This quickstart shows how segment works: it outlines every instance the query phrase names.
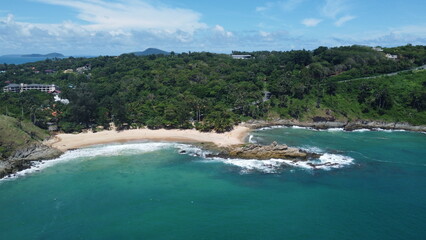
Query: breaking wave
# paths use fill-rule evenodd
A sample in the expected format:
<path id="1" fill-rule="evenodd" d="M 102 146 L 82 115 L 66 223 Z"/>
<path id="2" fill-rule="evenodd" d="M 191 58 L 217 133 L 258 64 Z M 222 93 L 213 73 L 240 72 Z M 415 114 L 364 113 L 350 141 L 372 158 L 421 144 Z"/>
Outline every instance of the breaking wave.
<path id="1" fill-rule="evenodd" d="M 259 128 L 256 130 L 261 130 L 259 131 L 266 130 L 276 129 L 285 128 L 289 128 L 286 126 L 282 125 L 279 125 L 275 126 L 271 126 Z"/>
<path id="2" fill-rule="evenodd" d="M 36 162 L 32 162 L 33 165 L 29 168 L 8 176 L 0 180 L 9 180 L 24 176 L 32 173 L 37 172 L 55 165 L 61 163 L 82 158 L 92 159 L 97 157 L 104 156 L 134 155 L 146 153 L 174 147 L 181 148 L 185 146 L 184 144 L 153 142 L 148 142 L 146 143 L 131 143 L 112 145 L 100 145 L 93 147 L 83 148 L 66 152 L 58 158 L 51 160 L 45 160 Z"/>
<path id="3" fill-rule="evenodd" d="M 353 132 L 368 132 L 372 130 L 369 129 L 357 129 L 355 130 L 351 131 Z"/>
<path id="4" fill-rule="evenodd" d="M 293 126 L 288 127 L 288 126 L 281 125 L 279 126 L 275 126 L 265 127 L 257 129 L 257 130 L 261 131 L 266 130 L 278 129 L 283 128 L 302 129 L 315 131 L 326 132 L 366 132 L 373 131 L 392 132 L 405 132 L 408 130 L 398 129 L 389 129 L 377 128 L 367 129 L 365 128 L 352 130 L 350 131 L 346 130 L 343 128 L 335 128 L 321 129 L 317 129 L 313 127 Z"/>
<path id="5" fill-rule="evenodd" d="M 321 154 L 325 152 L 326 151 L 320 148 L 315 146 L 305 145 L 299 148 L 307 152 L 316 153 Z"/>
<path id="6" fill-rule="evenodd" d="M 344 128 L 328 128 L 330 129 L 319 130 L 321 131 L 336 132 L 341 132 L 345 131 Z"/>
<path id="7" fill-rule="evenodd" d="M 252 159 L 225 159 L 216 157 L 212 158 L 205 157 L 212 153 L 196 146 L 188 144 L 153 142 L 146 142 L 142 143 L 132 143 L 109 145 L 101 145 L 69 151 L 58 158 L 51 160 L 33 162 L 33 166 L 29 168 L 8 176 L 1 180 L 9 180 L 24 176 L 53 166 L 65 162 L 80 159 L 93 159 L 97 157 L 122 156 L 126 156 L 135 155 L 158 151 L 166 149 L 176 149 L 178 153 L 203 158 L 202 162 L 221 162 L 227 165 L 231 165 L 240 168 L 240 173 L 245 174 L 253 172 L 269 173 L 278 173 L 286 168 L 293 167 L 311 170 L 317 169 L 328 170 L 344 167 L 353 164 L 353 159 L 349 157 L 335 154 L 324 153 L 325 151 L 317 147 L 309 146 L 301 147 L 306 151 L 324 154 L 320 158 L 307 161 L 295 161 L 283 159 L 258 160 Z"/>
<path id="8" fill-rule="evenodd" d="M 253 135 L 249 135 L 248 142 L 251 143 L 258 143 L 256 142 L 258 141 L 254 140 L 254 136 Z"/>
<path id="9" fill-rule="evenodd" d="M 213 158 L 204 160 L 204 162 L 221 162 L 225 164 L 235 166 L 240 168 L 240 174 L 246 174 L 255 172 L 259 172 L 269 174 L 278 173 L 286 168 L 292 167 L 299 168 L 307 170 L 317 170 L 315 169 L 330 171 L 328 170 L 337 169 L 352 165 L 354 163 L 354 159 L 350 157 L 336 154 L 325 153 L 319 158 L 306 161 L 297 161 L 282 159 L 259 160 L 253 159 L 233 159 Z"/>
<path id="10" fill-rule="evenodd" d="M 406 132 L 406 130 L 400 129 L 387 129 L 377 128 L 373 128 L 374 131 L 390 132 Z"/>

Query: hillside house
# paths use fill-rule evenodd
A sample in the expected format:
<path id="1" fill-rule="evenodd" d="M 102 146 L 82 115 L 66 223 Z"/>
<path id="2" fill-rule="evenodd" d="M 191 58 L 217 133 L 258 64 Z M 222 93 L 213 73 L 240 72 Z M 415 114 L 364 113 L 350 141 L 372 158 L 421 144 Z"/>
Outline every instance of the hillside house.
<path id="1" fill-rule="evenodd" d="M 395 60 L 399 57 L 396 55 L 388 54 L 384 55 L 386 56 L 386 58 Z"/>
<path id="2" fill-rule="evenodd" d="M 80 74 L 82 74 L 86 71 L 90 71 L 91 70 L 91 66 L 89 65 L 84 65 L 86 66 L 78 67 L 76 70 L 76 72 Z"/>

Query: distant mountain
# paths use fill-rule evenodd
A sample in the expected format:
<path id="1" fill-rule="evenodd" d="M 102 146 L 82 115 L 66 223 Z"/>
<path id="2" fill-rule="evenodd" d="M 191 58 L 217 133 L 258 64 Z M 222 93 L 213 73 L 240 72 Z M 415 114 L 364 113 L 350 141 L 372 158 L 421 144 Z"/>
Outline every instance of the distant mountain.
<path id="1" fill-rule="evenodd" d="M 66 57 L 63 54 L 59 53 L 50 53 L 48 54 L 44 54 L 46 55 L 40 54 L 31 54 L 21 55 L 21 57 L 38 57 L 55 58 L 61 58 Z"/>
<path id="2" fill-rule="evenodd" d="M 140 52 L 134 52 L 130 53 L 133 54 L 137 56 L 141 56 L 156 55 L 169 55 L 170 53 L 171 52 L 167 52 L 159 49 L 153 48 L 149 48 L 144 51 Z"/>

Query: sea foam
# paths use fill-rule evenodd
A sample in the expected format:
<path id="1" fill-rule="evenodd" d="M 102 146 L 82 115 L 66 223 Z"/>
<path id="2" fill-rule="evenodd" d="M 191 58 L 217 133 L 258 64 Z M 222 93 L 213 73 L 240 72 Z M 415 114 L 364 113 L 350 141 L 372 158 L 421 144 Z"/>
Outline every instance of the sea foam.
<path id="1" fill-rule="evenodd" d="M 282 125 L 278 125 L 276 126 L 271 126 L 259 128 L 257 130 L 261 131 L 264 130 L 278 129 L 285 128 L 289 128 L 286 126 Z"/>
<path id="2" fill-rule="evenodd" d="M 405 132 L 408 130 L 398 129 L 384 129 L 380 128 L 364 129 L 366 128 L 361 129 L 357 129 L 349 131 L 348 131 L 343 128 L 333 128 L 321 129 L 317 129 L 313 127 L 292 126 L 291 127 L 283 126 L 282 126 L 273 126 L 269 127 L 265 127 L 257 129 L 257 130 L 261 131 L 266 130 L 270 130 L 280 128 L 286 128 L 301 129 L 314 131 L 329 132 L 366 132 L 373 131 L 392 132 Z"/>
<path id="3" fill-rule="evenodd" d="M 253 135 L 249 135 L 248 142 L 251 143 L 257 143 L 256 140 L 252 139 L 255 137 Z"/>
<path id="4" fill-rule="evenodd" d="M 377 128 L 373 128 L 374 131 L 390 132 L 406 132 L 406 130 L 400 129 L 387 129 Z"/>
<path id="5" fill-rule="evenodd" d="M 187 144 L 181 144 L 177 143 L 172 146 L 178 149 L 180 154 L 185 154 L 196 157 L 200 157 L 205 158 L 207 154 L 211 154 L 211 152 L 206 150 L 200 149 L 202 148 L 193 145 Z"/>
<path id="6" fill-rule="evenodd" d="M 217 157 L 209 159 L 203 160 L 206 162 L 221 162 L 228 165 L 232 165 L 240 168 L 240 174 L 246 174 L 254 172 L 259 172 L 268 174 L 279 173 L 283 169 L 287 167 L 292 167 L 299 168 L 307 170 L 316 170 L 316 169 L 329 171 L 329 170 L 342 168 L 354 164 L 354 159 L 350 157 L 336 154 L 325 153 L 318 159 L 314 159 L 307 161 L 297 161 L 282 159 L 257 160 L 255 159 L 226 159 Z"/>
<path id="7" fill-rule="evenodd" d="M 285 160 L 277 159 L 264 160 L 248 159 L 231 159 L 215 158 L 211 158 L 213 159 L 209 159 L 203 160 L 208 163 L 215 162 L 220 162 L 229 165 L 235 166 L 239 168 L 241 174 L 246 174 L 254 172 L 269 173 L 278 173 L 281 168 L 285 166 Z"/>
<path id="8" fill-rule="evenodd" d="M 196 146 L 188 144 L 153 142 L 131 143 L 108 145 L 101 145 L 69 151 L 68 151 L 58 158 L 51 160 L 33 162 L 33 166 L 29 168 L 8 176 L 0 180 L 9 180 L 24 176 L 53 166 L 62 163 L 73 160 L 82 159 L 93 159 L 97 157 L 120 156 L 126 156 L 142 154 L 167 149 L 177 149 L 182 154 L 186 154 L 191 156 L 203 158 L 205 162 L 221 162 L 228 165 L 232 165 L 241 168 L 240 172 L 243 174 L 254 172 L 271 173 L 277 173 L 286 167 L 295 167 L 309 170 L 318 169 L 329 170 L 344 167 L 353 164 L 353 159 L 349 157 L 335 154 L 331 154 L 325 153 L 320 158 L 308 161 L 295 161 L 283 159 L 258 160 L 254 159 L 234 159 L 212 158 L 207 158 L 206 155 L 212 153 Z M 316 147 L 308 146 L 304 146 L 302 149 L 317 153 L 324 153 L 324 150 Z"/>
<path id="9" fill-rule="evenodd" d="M 302 129 L 313 130 L 317 130 L 311 127 L 307 127 L 297 126 L 293 126 L 290 128 L 297 129 Z"/>
<path id="10" fill-rule="evenodd" d="M 344 128 L 330 128 L 323 130 L 319 130 L 321 131 L 336 132 L 341 132 L 345 131 Z"/>
<path id="11" fill-rule="evenodd" d="M 145 143 L 131 143 L 111 145 L 100 145 L 92 147 L 84 148 L 68 151 L 62 155 L 58 158 L 51 160 L 45 160 L 36 162 L 32 162 L 33 165 L 29 168 L 8 176 L 0 180 L 9 180 L 24 176 L 32 173 L 37 172 L 55 165 L 61 163 L 82 158 L 91 159 L 102 156 L 114 156 L 125 155 L 127 156 L 140 154 L 157 151 L 163 149 L 177 147 L 177 148 L 185 146 L 183 144 L 169 143 L 153 142 L 149 142 Z"/>
<path id="12" fill-rule="evenodd" d="M 325 152 L 326 151 L 320 148 L 315 146 L 305 145 L 299 148 L 307 152 L 317 153 L 320 154 Z"/>
<path id="13" fill-rule="evenodd" d="M 368 132 L 372 130 L 369 129 L 357 129 L 355 130 L 351 131 L 353 132 Z"/>

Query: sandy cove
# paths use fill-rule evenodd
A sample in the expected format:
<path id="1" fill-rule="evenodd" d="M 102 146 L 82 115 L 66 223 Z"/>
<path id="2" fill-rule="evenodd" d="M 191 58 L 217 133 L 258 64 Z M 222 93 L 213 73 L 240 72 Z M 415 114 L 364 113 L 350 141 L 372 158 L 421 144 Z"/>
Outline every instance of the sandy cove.
<path id="1" fill-rule="evenodd" d="M 75 134 L 59 134 L 44 144 L 58 149 L 62 151 L 100 144 L 104 144 L 116 142 L 122 142 L 144 140 L 157 141 L 180 142 L 192 143 L 197 142 L 206 142 L 213 143 L 219 146 L 226 146 L 244 143 L 244 140 L 250 130 L 250 128 L 242 126 L 237 126 L 232 131 L 224 133 L 200 132 L 194 129 L 188 130 L 180 130 L 174 129 L 170 130 L 162 129 L 157 130 L 143 129 L 135 129 L 119 131 L 111 130 L 106 130 L 94 133 L 90 132 Z"/>

